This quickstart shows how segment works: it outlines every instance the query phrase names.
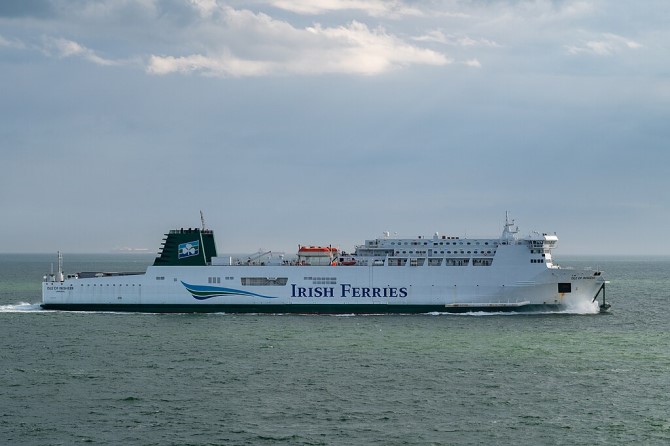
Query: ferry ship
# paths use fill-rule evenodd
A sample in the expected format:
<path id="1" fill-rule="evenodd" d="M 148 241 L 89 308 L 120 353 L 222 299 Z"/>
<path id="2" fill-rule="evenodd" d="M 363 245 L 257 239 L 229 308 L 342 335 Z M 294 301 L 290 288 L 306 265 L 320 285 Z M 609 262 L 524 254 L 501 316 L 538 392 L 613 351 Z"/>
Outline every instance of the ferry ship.
<path id="1" fill-rule="evenodd" d="M 58 271 L 44 276 L 41 305 L 44 309 L 98 311 L 274 313 L 415 313 L 444 312 L 559 311 L 582 302 L 594 302 L 602 294 L 601 312 L 610 308 L 605 301 L 605 280 L 600 270 L 562 268 L 553 261 L 552 252 L 558 241 L 556 234 L 534 233 L 520 238 L 513 221 L 507 217 L 501 235 L 494 238 L 473 238 L 439 235 L 404 238 L 385 233 L 382 237 L 367 240 L 350 254 L 331 246 L 300 246 L 296 254 L 289 259 L 283 254 L 269 251 L 242 258 L 218 256 L 213 231 L 203 227 L 169 230 L 154 263 L 139 273 L 89 272 L 63 274 L 63 256 L 58 253 Z"/>

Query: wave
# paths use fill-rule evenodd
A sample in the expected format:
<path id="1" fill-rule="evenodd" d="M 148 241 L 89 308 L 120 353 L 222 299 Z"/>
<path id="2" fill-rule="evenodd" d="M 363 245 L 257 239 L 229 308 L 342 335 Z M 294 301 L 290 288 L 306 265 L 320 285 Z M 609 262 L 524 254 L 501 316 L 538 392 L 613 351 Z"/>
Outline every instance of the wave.
<path id="1" fill-rule="evenodd" d="M 468 311 L 464 312 L 435 312 L 421 313 L 429 316 L 444 316 L 463 317 L 496 316 L 512 316 L 517 315 L 540 314 L 545 314 L 540 312 L 530 312 L 508 311 L 500 311 L 496 312 L 488 311 Z M 555 314 L 558 312 L 546 312 L 546 314 Z"/>
<path id="2" fill-rule="evenodd" d="M 565 300 L 566 309 L 559 313 L 576 314 L 594 314 L 599 313 L 599 308 L 600 302 L 596 301 L 591 302 L 587 300 Z"/>
<path id="3" fill-rule="evenodd" d="M 577 315 L 599 314 L 599 302 L 593 302 L 582 300 L 565 300 L 564 302 L 565 308 L 560 310 L 516 311 L 500 311 L 496 312 L 490 311 L 452 312 L 431 312 L 422 314 L 434 316 L 467 316 L 471 317 L 490 316 L 517 316 L 522 315 L 526 316 L 531 315 L 560 315 L 564 314 Z"/>
<path id="4" fill-rule="evenodd" d="M 0 313 L 18 313 L 39 312 L 44 311 L 41 307 L 39 303 L 35 303 L 19 302 L 20 303 L 5 305 L 0 305 Z"/>

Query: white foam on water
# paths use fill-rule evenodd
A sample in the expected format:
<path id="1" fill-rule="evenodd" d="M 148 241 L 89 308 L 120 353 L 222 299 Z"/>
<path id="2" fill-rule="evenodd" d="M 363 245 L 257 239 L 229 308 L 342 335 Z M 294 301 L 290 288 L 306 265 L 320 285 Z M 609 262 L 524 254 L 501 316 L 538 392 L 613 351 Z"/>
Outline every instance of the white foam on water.
<path id="1" fill-rule="evenodd" d="M 472 317 L 495 316 L 509 316 L 527 314 L 536 314 L 528 312 L 504 311 L 499 311 L 495 312 L 489 311 L 468 311 L 466 312 L 434 312 L 424 313 L 422 314 L 433 316 L 444 316 L 461 317 L 465 316 Z"/>
<path id="2" fill-rule="evenodd" d="M 560 312 L 566 314 L 594 314 L 599 313 L 599 302 L 597 301 L 592 302 L 587 300 L 582 299 L 578 300 L 565 299 L 564 304 L 566 305 L 566 309 Z"/>
<path id="3" fill-rule="evenodd" d="M 16 304 L 4 305 L 0 305 L 0 313 L 19 313 L 34 312 L 38 312 L 45 311 L 41 307 L 39 303 L 34 303 L 20 302 Z"/>
<path id="4" fill-rule="evenodd" d="M 494 312 L 485 311 L 459 312 L 430 312 L 422 314 L 434 316 L 468 316 L 472 317 L 495 316 L 535 315 L 568 314 L 595 314 L 599 313 L 599 301 L 592 302 L 582 299 L 569 299 L 565 298 L 563 302 L 566 308 L 559 311 L 501 311 Z"/>

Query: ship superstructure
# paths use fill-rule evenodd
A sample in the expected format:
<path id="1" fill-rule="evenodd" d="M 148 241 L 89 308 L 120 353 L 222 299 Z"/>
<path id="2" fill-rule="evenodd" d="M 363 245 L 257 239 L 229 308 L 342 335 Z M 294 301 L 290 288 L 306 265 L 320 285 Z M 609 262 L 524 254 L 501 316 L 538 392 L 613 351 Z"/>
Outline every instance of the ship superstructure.
<path id="1" fill-rule="evenodd" d="M 44 277 L 42 306 L 47 309 L 173 312 L 190 312 L 405 313 L 487 311 L 561 310 L 573 303 L 594 301 L 604 291 L 605 281 L 600 271 L 562 268 L 554 263 L 552 253 L 559 239 L 555 234 L 535 233 L 520 238 L 513 221 L 506 219 L 501 236 L 494 238 L 471 238 L 439 235 L 409 238 L 393 236 L 389 233 L 356 246 L 351 254 L 330 246 L 299 245 L 297 255 L 288 258 L 282 253 L 264 251 L 241 258 L 218 256 L 213 231 L 203 228 L 170 230 L 154 263 L 144 273 L 79 273 L 64 275 L 60 259 L 58 273 Z"/>

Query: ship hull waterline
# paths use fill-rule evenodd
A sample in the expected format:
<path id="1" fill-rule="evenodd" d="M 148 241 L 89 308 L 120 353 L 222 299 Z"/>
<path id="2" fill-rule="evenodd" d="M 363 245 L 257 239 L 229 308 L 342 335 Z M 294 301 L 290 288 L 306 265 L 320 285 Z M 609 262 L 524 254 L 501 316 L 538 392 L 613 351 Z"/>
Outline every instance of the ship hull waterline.
<path id="1" fill-rule="evenodd" d="M 570 307 L 563 305 L 552 305 L 546 304 L 501 306 L 497 305 L 460 305 L 456 306 L 426 305 L 344 304 L 266 304 L 262 305 L 252 304 L 210 304 L 206 305 L 170 304 L 100 304 L 81 303 L 83 304 L 41 304 L 43 310 L 99 312 L 173 313 L 219 313 L 242 314 L 364 314 L 417 314 L 440 313 L 473 313 L 477 312 L 496 313 L 506 313 L 513 312 L 534 313 L 557 312 L 564 311 Z"/>

